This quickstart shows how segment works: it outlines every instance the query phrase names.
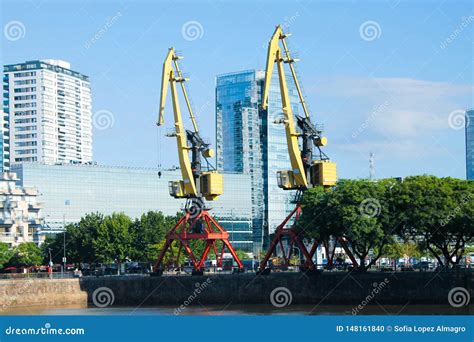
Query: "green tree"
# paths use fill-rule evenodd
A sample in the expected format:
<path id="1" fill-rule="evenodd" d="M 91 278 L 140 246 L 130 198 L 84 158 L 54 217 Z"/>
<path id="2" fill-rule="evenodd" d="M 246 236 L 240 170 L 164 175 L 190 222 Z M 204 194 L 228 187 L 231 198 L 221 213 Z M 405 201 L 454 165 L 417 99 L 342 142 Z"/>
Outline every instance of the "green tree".
<path id="1" fill-rule="evenodd" d="M 153 254 L 156 252 L 156 245 L 165 239 L 166 233 L 177 223 L 177 217 L 166 216 L 161 212 L 148 211 L 150 212 L 142 215 L 140 219 L 136 219 L 130 227 L 130 231 L 132 242 L 131 258 L 136 261 L 150 261 L 150 253 Z"/>
<path id="2" fill-rule="evenodd" d="M 43 264 L 48 264 L 50 260 L 50 250 L 51 252 L 51 260 L 55 263 L 61 263 L 62 251 L 63 251 L 62 246 L 62 239 L 59 239 L 57 234 L 53 236 L 47 235 L 43 243 L 40 248 L 43 259 Z M 61 242 L 61 246 L 59 245 Z"/>
<path id="3" fill-rule="evenodd" d="M 393 259 L 396 259 L 404 257 L 414 257 L 419 258 L 422 254 L 419 247 L 416 243 L 410 242 L 404 242 L 402 243 L 394 241 L 393 243 L 387 245 L 385 250 L 383 256 Z"/>
<path id="4" fill-rule="evenodd" d="M 175 266 L 182 265 L 187 257 L 183 247 L 182 249 L 178 261 L 179 243 L 175 241 L 168 250 L 163 259 L 162 265 L 168 265 L 172 264 Z M 147 257 L 147 261 L 153 263 L 157 261 L 159 255 L 164 247 L 166 240 L 163 240 L 158 243 L 149 246 Z"/>
<path id="5" fill-rule="evenodd" d="M 393 228 L 392 216 L 386 202 L 387 190 L 387 181 L 374 182 L 366 180 L 340 180 L 334 188 L 327 190 L 318 187 L 305 192 L 303 200 L 303 214 L 297 228 L 307 236 L 315 239 L 320 242 L 327 241 L 333 236 L 346 238 L 360 262 L 359 268 L 366 271 L 382 254 L 386 245 L 393 240 L 391 232 Z M 371 251 L 377 252 L 368 265 L 365 265 L 365 260 Z"/>
<path id="6" fill-rule="evenodd" d="M 33 242 L 23 242 L 13 249 L 13 253 L 11 258 L 8 263 L 13 266 L 28 266 L 41 265 L 43 259 L 42 254 L 40 248 L 36 246 Z"/>
<path id="7" fill-rule="evenodd" d="M 5 266 L 11 258 L 13 254 L 13 252 L 6 243 L 0 242 L 0 269 L 4 268 Z"/>
<path id="8" fill-rule="evenodd" d="M 122 213 L 113 213 L 113 214 L 104 218 L 97 231 L 97 235 L 93 242 L 94 252 L 97 258 L 97 261 L 107 263 L 116 261 L 120 263 L 126 261 L 126 259 L 130 257 L 131 253 L 131 249 L 132 237 L 130 233 L 130 228 L 132 223 L 129 217 Z"/>
<path id="9" fill-rule="evenodd" d="M 96 251 L 93 243 L 97 238 L 98 231 L 104 219 L 104 215 L 97 213 L 91 213 L 86 215 L 77 223 L 67 225 L 65 238 L 66 248 L 66 253 L 68 262 L 79 263 L 93 263 L 97 261 Z M 61 263 L 64 252 L 64 233 L 58 233 L 52 238 L 47 238 L 42 246 L 42 252 L 45 262 L 49 263 L 49 249 L 51 249 L 51 253 L 52 259 L 55 264 Z"/>
<path id="10" fill-rule="evenodd" d="M 404 236 L 409 235 L 415 240 L 423 239 L 426 247 L 438 260 L 442 265 L 453 265 L 458 263 L 464 253 L 465 246 L 473 241 L 474 235 L 474 182 L 450 178 L 439 178 L 432 176 L 416 176 L 406 178 L 403 182 L 393 189 L 393 193 L 390 201 L 399 222 L 403 222 L 398 229 L 399 235 Z"/>

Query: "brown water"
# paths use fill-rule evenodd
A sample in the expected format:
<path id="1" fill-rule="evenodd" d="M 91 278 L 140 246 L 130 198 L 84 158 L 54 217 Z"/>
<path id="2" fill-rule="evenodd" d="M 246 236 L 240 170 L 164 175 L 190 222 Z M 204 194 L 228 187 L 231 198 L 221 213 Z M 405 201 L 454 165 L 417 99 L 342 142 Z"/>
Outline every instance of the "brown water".
<path id="1" fill-rule="evenodd" d="M 292 305 L 282 308 L 276 308 L 272 306 L 258 305 L 236 305 L 224 306 L 215 305 L 211 306 L 193 306 L 182 309 L 178 313 L 175 306 L 145 307 L 115 307 L 99 308 L 95 307 L 85 308 L 71 307 L 49 308 L 28 307 L 0 312 L 1 315 L 177 315 L 194 315 L 198 316 L 215 315 L 352 315 L 354 307 L 339 305 L 324 306 L 324 305 L 315 306 L 307 305 Z M 356 314 L 361 315 L 474 315 L 474 306 L 459 308 L 453 308 L 449 306 L 413 305 L 402 306 L 398 305 L 372 305 L 365 307 Z"/>

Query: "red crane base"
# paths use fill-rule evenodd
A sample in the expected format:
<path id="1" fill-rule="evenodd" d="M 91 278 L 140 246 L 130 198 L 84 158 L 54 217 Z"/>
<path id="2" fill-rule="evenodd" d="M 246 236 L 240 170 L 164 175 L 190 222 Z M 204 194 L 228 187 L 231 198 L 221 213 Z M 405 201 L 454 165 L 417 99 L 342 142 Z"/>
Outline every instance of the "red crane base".
<path id="1" fill-rule="evenodd" d="M 294 228 L 300 217 L 301 213 L 301 206 L 299 202 L 293 210 L 275 230 L 275 235 L 267 252 L 259 267 L 259 272 L 263 272 L 267 267 L 268 262 L 273 254 L 276 252 L 279 245 L 284 259 L 284 266 L 286 269 L 289 265 L 292 252 L 295 245 L 298 247 L 304 259 L 304 263 L 300 265 L 300 269 L 305 270 L 315 270 L 316 268 L 312 259 L 316 251 L 319 244 L 319 241 L 314 241 L 310 250 L 308 250 L 303 242 L 303 236 L 302 232 L 298 233 Z M 346 239 L 342 238 L 337 238 L 337 240 L 341 245 L 351 260 L 354 267 L 357 267 L 357 262 L 352 253 L 347 246 Z M 285 227 L 294 215 L 295 217 L 294 225 L 291 227 Z M 287 252 L 285 249 L 283 243 L 284 238 L 289 241 L 289 247 Z M 334 248 L 330 261 L 331 267 L 335 248 Z"/>
<path id="2" fill-rule="evenodd" d="M 297 223 L 301 213 L 301 205 L 298 203 L 292 211 L 276 229 L 274 238 L 265 256 L 260 265 L 259 271 L 262 272 L 266 269 L 268 262 L 279 246 L 282 252 L 285 264 L 284 266 L 288 267 L 292 251 L 295 244 L 297 245 L 304 257 L 305 261 L 302 267 L 309 269 L 316 269 L 312 259 L 317 247 L 316 243 L 309 253 L 307 249 L 299 235 L 293 227 L 287 228 L 285 227 L 294 215 Z M 285 250 L 283 243 L 284 237 L 288 237 L 289 243 L 288 251 Z"/>
<path id="3" fill-rule="evenodd" d="M 226 246 L 238 266 L 239 270 L 243 270 L 243 265 L 229 241 L 229 233 L 225 231 L 215 219 L 209 214 L 208 210 L 202 210 L 195 218 L 190 212 L 186 213 L 170 231 L 166 234 L 166 243 L 161 251 L 154 268 L 158 272 L 162 271 L 161 265 L 166 254 L 174 241 L 179 241 L 179 247 L 177 259 L 178 261 L 183 247 L 194 267 L 195 272 L 202 272 L 204 264 L 209 253 L 212 248 L 216 256 L 217 266 L 222 268 L 223 256 Z M 204 250 L 201 256 L 196 257 L 189 243 L 192 240 L 202 240 L 206 242 Z M 199 222 L 203 223 L 202 232 L 195 232 L 194 227 Z M 222 241 L 222 248 L 218 251 L 216 241 Z"/>

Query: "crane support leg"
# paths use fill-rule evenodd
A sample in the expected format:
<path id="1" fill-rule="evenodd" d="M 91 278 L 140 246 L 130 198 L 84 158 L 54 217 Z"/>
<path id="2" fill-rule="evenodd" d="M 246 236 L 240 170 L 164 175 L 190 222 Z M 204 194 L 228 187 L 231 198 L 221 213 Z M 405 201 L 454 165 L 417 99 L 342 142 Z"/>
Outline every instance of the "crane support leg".
<path id="1" fill-rule="evenodd" d="M 188 257 L 193 264 L 195 273 L 203 272 L 205 262 L 209 253 L 212 249 L 216 255 L 217 262 L 222 266 L 223 255 L 226 247 L 236 263 L 239 270 L 243 270 L 243 265 L 236 253 L 229 240 L 229 233 L 224 230 L 222 226 L 209 214 L 208 210 L 203 210 L 194 218 L 188 211 L 167 234 L 165 244 L 159 255 L 154 267 L 156 273 L 161 273 L 169 266 L 164 264 L 164 259 L 168 251 L 172 253 L 171 246 L 175 240 L 179 242 L 178 261 L 183 248 Z M 196 240 L 205 241 L 205 247 L 203 252 L 196 256 L 197 251 L 193 250 L 192 245 L 189 243 Z M 194 232 L 193 227 L 199 223 L 203 225 L 203 232 Z M 222 249 L 219 256 L 217 250 L 217 243 L 219 240 L 222 244 Z"/>
<path id="2" fill-rule="evenodd" d="M 303 264 L 306 268 L 311 270 L 316 268 L 311 258 L 315 252 L 309 253 L 299 233 L 294 228 L 294 226 L 290 227 L 286 227 L 287 223 L 295 216 L 295 225 L 300 217 L 301 209 L 301 205 L 298 203 L 292 211 L 275 230 L 275 235 L 267 252 L 259 267 L 259 272 L 262 272 L 267 269 L 268 263 L 273 254 L 277 253 L 277 246 L 279 245 L 281 249 L 285 263 L 284 268 L 288 268 L 293 245 L 296 244 L 305 260 Z M 286 254 L 283 243 L 285 240 L 289 241 L 290 246 L 288 256 Z"/>
<path id="3" fill-rule="evenodd" d="M 341 237 L 337 239 L 341 245 L 346 253 L 350 259 L 352 263 L 354 268 L 356 268 L 359 266 L 358 263 L 353 254 L 350 250 L 347 245 L 347 240 L 344 238 Z"/>

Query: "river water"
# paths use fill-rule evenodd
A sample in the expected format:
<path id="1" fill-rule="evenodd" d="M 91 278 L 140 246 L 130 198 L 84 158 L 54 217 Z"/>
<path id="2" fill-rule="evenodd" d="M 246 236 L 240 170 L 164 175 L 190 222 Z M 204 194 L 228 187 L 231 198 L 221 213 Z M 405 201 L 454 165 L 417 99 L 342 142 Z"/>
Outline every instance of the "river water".
<path id="1" fill-rule="evenodd" d="M 260 305 L 230 306 L 216 306 L 194 306 L 186 307 L 178 312 L 178 307 L 174 306 L 146 307 L 111 307 L 103 308 L 91 307 L 87 308 L 67 307 L 42 309 L 37 307 L 33 308 L 24 308 L 4 311 L 0 313 L 4 315 L 178 315 L 194 315 L 198 316 L 217 315 L 333 315 L 350 315 L 354 314 L 354 307 L 331 305 L 333 306 L 292 305 L 279 309 L 272 306 Z M 391 305 L 372 305 L 365 307 L 357 312 L 358 315 L 474 315 L 474 310 L 473 306 L 461 308 L 453 308 L 449 306 L 421 305 L 409 305 L 405 306 Z"/>

